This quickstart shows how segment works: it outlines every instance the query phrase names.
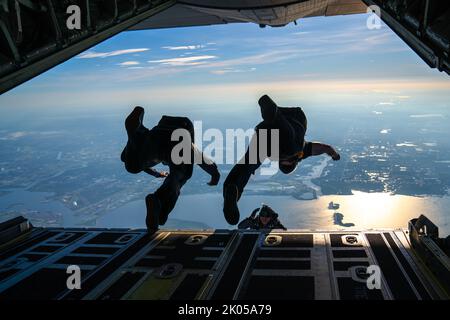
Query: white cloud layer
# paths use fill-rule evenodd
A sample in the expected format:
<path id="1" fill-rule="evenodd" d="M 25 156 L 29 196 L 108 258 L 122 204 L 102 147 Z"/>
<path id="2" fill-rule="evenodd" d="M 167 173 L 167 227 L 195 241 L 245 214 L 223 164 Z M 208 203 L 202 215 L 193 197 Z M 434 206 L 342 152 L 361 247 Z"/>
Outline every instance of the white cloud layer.
<path id="1" fill-rule="evenodd" d="M 118 50 L 107 52 L 98 52 L 90 51 L 82 53 L 81 54 L 77 56 L 77 58 L 82 59 L 101 58 L 104 58 L 114 56 L 124 55 L 126 54 L 144 52 L 150 50 L 149 48 L 136 48 L 134 49 L 128 49 Z"/>
<path id="2" fill-rule="evenodd" d="M 126 61 L 121 63 L 117 64 L 120 66 L 135 66 L 141 64 L 137 61 Z"/>
<path id="3" fill-rule="evenodd" d="M 205 45 L 187 45 L 185 46 L 166 46 L 162 47 L 163 49 L 174 50 L 191 50 L 200 49 L 205 47 Z"/>
<path id="4" fill-rule="evenodd" d="M 200 56 L 196 56 L 184 57 L 165 59 L 157 60 L 151 60 L 147 62 L 154 63 L 158 63 L 163 65 L 176 66 L 191 66 L 198 65 L 206 63 L 205 59 L 206 60 L 208 60 L 217 58 L 216 56 L 208 55 L 204 55 Z"/>
<path id="5" fill-rule="evenodd" d="M 445 117 L 441 114 L 413 114 L 415 115 L 410 115 L 411 118 L 443 118 Z"/>
<path id="6" fill-rule="evenodd" d="M 251 72 L 256 70 L 256 68 L 242 69 L 238 69 L 228 68 L 226 69 L 212 70 L 211 73 L 214 74 L 218 75 L 222 75 L 230 73 L 238 73 Z"/>
<path id="7" fill-rule="evenodd" d="M 445 95 L 450 89 L 450 83 L 446 81 L 430 81 L 430 79 L 357 79 L 349 80 L 345 78 L 323 79 L 296 79 L 288 80 L 255 78 L 253 82 L 239 81 L 223 83 L 219 82 L 211 82 L 200 85 L 194 83 L 190 84 L 176 84 L 168 86 L 164 84 L 155 85 L 150 83 L 146 84 L 129 86 L 121 86 L 115 89 L 92 86 L 81 91 L 70 88 L 63 88 L 44 92 L 38 91 L 25 95 L 2 95 L 2 105 L 28 105 L 37 108 L 61 107 L 61 101 L 65 101 L 65 107 L 74 108 L 91 108 L 93 100 L 97 106 L 109 108 L 113 106 L 143 105 L 178 106 L 185 107 L 187 96 L 191 104 L 205 105 L 205 101 L 223 101 L 236 103 L 236 110 L 246 104 L 253 106 L 260 96 L 269 92 L 274 96 L 278 96 L 297 101 L 310 101 L 317 105 L 324 104 L 329 105 L 330 101 L 335 105 L 349 106 L 349 102 L 354 101 L 354 106 L 360 108 L 362 100 L 375 104 L 377 96 L 371 98 L 371 90 L 397 90 L 406 94 L 410 92 L 425 91 L 437 97 L 443 95 L 442 101 L 446 102 Z M 428 114 L 411 114 L 410 118 L 434 118 L 443 117 L 443 114 L 432 113 Z M 21 132 L 7 138 L 14 138 L 23 135 Z"/>

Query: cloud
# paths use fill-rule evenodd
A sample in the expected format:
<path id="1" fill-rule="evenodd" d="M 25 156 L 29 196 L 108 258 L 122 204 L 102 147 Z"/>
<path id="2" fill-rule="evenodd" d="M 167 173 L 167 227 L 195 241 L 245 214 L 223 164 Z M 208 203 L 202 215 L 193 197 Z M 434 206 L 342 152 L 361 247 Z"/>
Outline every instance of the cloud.
<path id="1" fill-rule="evenodd" d="M 120 81 L 133 81 L 139 79 L 148 79 L 158 77 L 162 74 L 169 74 L 189 72 L 194 68 L 199 71 L 203 69 L 210 74 L 221 75 L 239 75 L 239 70 L 262 65 L 265 68 L 271 68 L 273 63 L 290 63 L 290 59 L 304 64 L 310 59 L 317 59 L 324 56 L 335 56 L 341 54 L 347 54 L 355 52 L 372 52 L 376 49 L 382 48 L 383 54 L 386 50 L 386 42 L 390 40 L 388 29 L 375 32 L 369 31 L 363 26 L 333 30 L 325 33 L 313 31 L 299 31 L 305 41 L 299 46 L 299 35 L 289 33 L 284 36 L 249 37 L 239 45 L 239 51 L 234 55 L 229 55 L 228 47 L 235 48 L 237 39 L 227 37 L 221 38 L 220 47 L 216 47 L 214 42 L 181 43 L 160 47 L 165 49 L 166 55 L 152 58 L 151 62 L 157 70 L 148 71 L 144 68 L 131 74 L 119 74 Z M 219 56 L 216 52 L 208 50 L 217 50 L 218 48 L 225 49 L 219 59 L 201 59 L 196 56 Z M 103 55 L 103 53 L 90 52 L 88 57 Z M 289 69 L 284 69 L 280 74 L 290 73 Z M 171 58 L 170 52 L 176 53 L 176 58 Z M 392 95 L 399 95 L 404 93 L 397 92 Z M 398 50 L 397 45 L 393 47 Z M 390 51 L 392 46 L 388 46 Z M 316 76 L 321 76 L 321 72 Z"/>
<path id="2" fill-rule="evenodd" d="M 443 118 L 445 117 L 441 114 L 418 114 L 414 115 L 410 115 L 411 118 Z"/>
<path id="3" fill-rule="evenodd" d="M 303 31 L 299 32 L 291 33 L 294 35 L 302 35 L 309 34 L 312 32 L 308 31 Z"/>
<path id="4" fill-rule="evenodd" d="M 252 55 L 220 61 L 209 64 L 208 66 L 213 67 L 224 69 L 230 68 L 236 66 L 241 66 L 243 65 L 248 66 L 255 65 L 268 64 L 286 60 L 297 57 L 302 50 L 276 50 L 273 51 Z"/>
<path id="5" fill-rule="evenodd" d="M 23 137 L 29 134 L 27 133 L 29 132 L 22 131 L 19 131 L 11 133 L 7 136 L 11 139 L 15 139 Z"/>
<path id="6" fill-rule="evenodd" d="M 2 136 L 0 136 L 0 140 L 4 141 L 5 140 L 16 140 L 25 137 L 30 136 L 34 136 L 38 135 L 47 136 L 59 135 L 63 133 L 62 131 L 14 131 L 16 132 L 11 132 L 6 135 Z"/>
<path id="7" fill-rule="evenodd" d="M 239 73 L 255 71 L 256 69 L 257 68 L 241 69 L 237 69 L 227 68 L 229 69 L 225 69 L 213 70 L 211 72 L 212 74 L 221 75 L 231 73 Z"/>
<path id="8" fill-rule="evenodd" d="M 396 91 L 392 91 L 391 89 L 374 89 L 370 90 L 370 91 L 377 94 L 397 94 L 400 92 Z"/>
<path id="9" fill-rule="evenodd" d="M 379 102 L 378 105 L 390 105 L 388 106 L 396 105 L 392 102 Z"/>
<path id="10" fill-rule="evenodd" d="M 162 47 L 163 49 L 174 50 L 191 50 L 200 49 L 205 47 L 205 45 L 187 45 L 185 46 L 166 46 Z"/>
<path id="11" fill-rule="evenodd" d="M 128 86 L 122 84 L 114 88 L 92 86 L 81 91 L 68 87 L 58 90 L 40 91 L 19 95 L 8 94 L 1 97 L 2 105 L 32 105 L 36 107 L 61 107 L 61 101 L 65 101 L 65 107 L 84 107 L 88 108 L 92 105 L 92 101 L 96 101 L 96 106 L 108 108 L 112 106 L 140 104 L 167 106 L 185 106 L 187 95 L 190 103 L 200 105 L 209 99 L 216 101 L 231 101 L 236 102 L 236 110 L 246 103 L 252 103 L 269 90 L 271 95 L 297 100 L 310 99 L 316 104 L 323 102 L 328 104 L 331 97 L 336 98 L 344 96 L 345 101 L 344 105 L 348 105 L 349 97 L 354 97 L 357 101 L 361 100 L 361 92 L 368 92 L 372 89 L 384 90 L 393 89 L 414 91 L 421 90 L 429 90 L 434 93 L 438 90 L 445 95 L 450 89 L 450 83 L 446 81 L 438 81 L 407 79 L 357 79 L 349 80 L 345 78 L 310 80 L 312 79 L 296 79 L 288 80 L 266 79 L 257 77 L 253 82 L 245 81 L 236 81 L 223 83 L 209 81 L 201 84 L 193 83 L 174 84 L 169 86 L 162 84 L 142 83 Z M 412 118 L 431 116 L 423 114 L 412 114 Z M 179 68 L 159 68 L 168 71 Z M 159 72 L 158 68 L 148 72 Z M 354 106 L 360 107 L 360 102 Z M 435 114 L 435 117 L 444 116 Z M 337 98 L 334 102 L 340 102 Z M 327 91 L 327 95 L 322 94 Z M 101 83 L 100 79 L 96 82 Z"/>
<path id="12" fill-rule="evenodd" d="M 213 74 L 221 75 L 229 73 L 234 73 L 243 72 L 239 70 L 228 69 L 224 69 L 222 70 L 214 70 L 210 72 Z"/>
<path id="13" fill-rule="evenodd" d="M 221 74 L 242 72 L 241 69 L 234 67 L 241 66 L 248 67 L 254 65 L 268 64 L 286 60 L 297 57 L 300 52 L 309 51 L 307 50 L 275 50 L 268 52 L 235 58 L 219 61 L 215 61 L 207 63 L 205 60 L 215 59 L 219 57 L 212 55 L 207 55 L 183 57 L 147 61 L 151 63 L 158 63 L 162 65 L 175 66 L 198 66 L 210 68 L 214 68 L 218 69 L 210 72 L 214 74 Z M 254 71 L 255 67 L 250 67 L 249 70 Z"/>
<path id="14" fill-rule="evenodd" d="M 174 66 L 193 66 L 207 63 L 206 62 L 205 60 L 208 60 L 217 58 L 217 56 L 207 55 L 201 55 L 203 56 L 199 56 L 183 57 L 166 59 L 156 60 L 151 60 L 147 62 L 154 63 L 158 63 L 163 65 Z"/>
<path id="15" fill-rule="evenodd" d="M 142 52 L 150 50 L 149 48 L 136 48 L 134 49 L 129 49 L 119 50 L 107 52 L 98 52 L 90 51 L 82 53 L 76 57 L 79 59 L 84 59 L 99 58 L 103 58 L 128 54 Z"/>
<path id="16" fill-rule="evenodd" d="M 121 63 L 117 64 L 120 66 L 135 66 L 141 64 L 137 61 L 126 61 Z"/>
<path id="17" fill-rule="evenodd" d="M 287 46 L 298 45 L 299 38 L 302 38 L 305 44 L 310 48 L 321 49 L 316 53 L 314 53 L 313 57 L 322 56 L 328 56 L 341 54 L 360 53 L 380 53 L 385 54 L 389 52 L 399 52 L 409 50 L 393 37 L 393 33 L 386 27 L 380 30 L 375 31 L 367 29 L 364 22 L 364 25 L 333 29 L 326 32 L 308 31 L 303 31 L 290 33 L 288 37 L 280 37 L 277 39 L 267 37 L 266 41 L 272 41 L 273 44 L 267 43 L 269 45 L 278 44 L 276 45 Z"/>

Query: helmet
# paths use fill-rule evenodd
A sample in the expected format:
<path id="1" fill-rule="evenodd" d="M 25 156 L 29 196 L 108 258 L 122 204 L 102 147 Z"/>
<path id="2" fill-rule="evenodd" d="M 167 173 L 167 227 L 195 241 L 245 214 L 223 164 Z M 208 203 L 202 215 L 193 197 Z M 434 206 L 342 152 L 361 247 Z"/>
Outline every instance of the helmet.
<path id="1" fill-rule="evenodd" d="M 259 215 L 261 217 L 277 217 L 278 215 L 270 206 L 263 204 L 260 210 Z"/>

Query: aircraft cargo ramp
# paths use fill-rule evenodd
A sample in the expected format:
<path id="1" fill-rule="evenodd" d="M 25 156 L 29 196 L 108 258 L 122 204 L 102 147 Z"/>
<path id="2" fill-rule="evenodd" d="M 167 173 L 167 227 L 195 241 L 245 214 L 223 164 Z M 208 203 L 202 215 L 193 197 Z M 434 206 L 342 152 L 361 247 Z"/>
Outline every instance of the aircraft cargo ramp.
<path id="1" fill-rule="evenodd" d="M 0 248 L 0 299 L 70 299 L 106 300 L 125 299 L 191 299 L 222 300 L 283 299 L 287 300 L 338 299 L 346 300 L 399 299 L 417 300 L 448 299 L 449 279 L 449 258 L 438 245 L 437 228 L 424 217 L 410 221 L 409 230 L 373 230 L 353 232 L 333 231 L 307 231 L 303 230 L 273 231 L 216 230 L 178 231 L 162 230 L 150 237 L 145 230 L 120 229 L 34 228 L 22 217 L 0 224 L 0 239 L 4 244 Z M 81 270 L 81 289 L 68 290 L 66 282 L 69 275 L 66 268 L 70 265 L 78 265 Z M 381 273 L 381 289 L 368 289 L 366 268 L 372 265 L 379 266 Z"/>

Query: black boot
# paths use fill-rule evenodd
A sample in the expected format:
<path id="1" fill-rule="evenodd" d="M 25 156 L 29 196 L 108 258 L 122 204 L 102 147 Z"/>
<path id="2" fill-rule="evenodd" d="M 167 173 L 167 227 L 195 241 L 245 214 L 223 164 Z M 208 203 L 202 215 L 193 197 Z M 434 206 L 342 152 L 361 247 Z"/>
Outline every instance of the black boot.
<path id="1" fill-rule="evenodd" d="M 276 104 L 268 95 L 264 95 L 259 99 L 258 104 L 260 105 L 262 117 L 264 121 L 269 122 L 269 123 L 274 121 L 276 117 L 278 108 Z"/>
<path id="2" fill-rule="evenodd" d="M 240 216 L 240 214 L 239 209 L 237 205 L 238 197 L 238 190 L 236 185 L 232 184 L 231 184 L 224 188 L 224 206 L 223 210 L 226 221 L 231 225 L 235 225 L 239 222 Z"/>
<path id="3" fill-rule="evenodd" d="M 151 234 L 155 233 L 158 229 L 159 223 L 159 217 L 161 209 L 161 205 L 159 199 L 153 194 L 148 194 L 145 199 L 147 212 L 146 221 L 147 229 L 150 234 Z"/>
<path id="4" fill-rule="evenodd" d="M 125 121 L 125 126 L 128 136 L 131 137 L 142 125 L 144 113 L 144 109 L 142 107 L 138 106 L 134 108 L 134 109 L 128 116 Z"/>

